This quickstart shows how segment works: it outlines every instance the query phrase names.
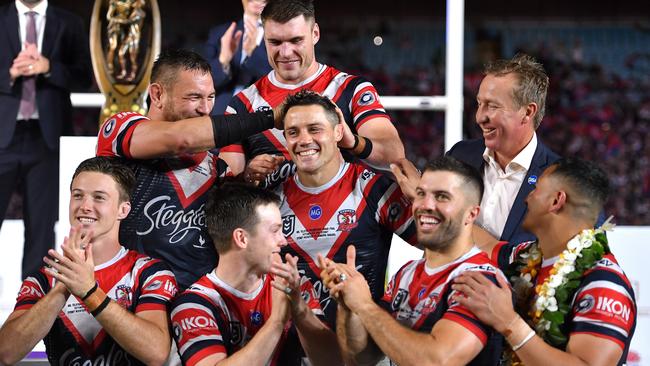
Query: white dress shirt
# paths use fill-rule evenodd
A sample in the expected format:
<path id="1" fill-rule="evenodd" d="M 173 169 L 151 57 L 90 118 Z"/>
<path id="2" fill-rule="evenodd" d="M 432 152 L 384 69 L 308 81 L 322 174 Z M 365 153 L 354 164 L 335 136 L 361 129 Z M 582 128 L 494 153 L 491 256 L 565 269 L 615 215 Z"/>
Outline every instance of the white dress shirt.
<path id="1" fill-rule="evenodd" d="M 483 197 L 481 203 L 481 210 L 476 223 L 498 239 L 500 238 L 503 231 L 511 209 L 521 186 L 525 178 L 533 158 L 537 145 L 537 138 L 535 133 L 531 140 L 526 146 L 503 170 L 499 165 L 494 157 L 494 152 L 486 148 L 483 154 L 483 158 L 485 162 L 483 174 L 483 180 L 485 188 Z"/>
<path id="2" fill-rule="evenodd" d="M 37 47 L 40 54 L 42 51 L 42 47 L 44 31 L 46 19 L 46 12 L 48 5 L 48 1 L 44 0 L 31 9 L 18 0 L 15 0 L 15 4 L 18 12 L 19 28 L 20 41 L 21 45 L 21 50 L 25 50 L 26 34 L 26 29 L 28 17 L 25 13 L 32 11 L 36 13 L 35 18 L 35 23 L 37 39 Z M 17 116 L 17 120 L 32 119 L 39 119 L 38 108 L 32 116 L 23 116 L 19 107 L 19 111 Z"/>

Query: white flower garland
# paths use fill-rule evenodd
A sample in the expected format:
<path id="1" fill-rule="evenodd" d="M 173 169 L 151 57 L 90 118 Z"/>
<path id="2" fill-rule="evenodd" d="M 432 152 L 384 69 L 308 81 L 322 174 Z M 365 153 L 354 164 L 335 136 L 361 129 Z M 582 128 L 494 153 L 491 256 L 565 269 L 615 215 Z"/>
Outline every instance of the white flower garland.
<path id="1" fill-rule="evenodd" d="M 587 248 L 591 247 L 595 239 L 596 234 L 611 230 L 615 225 L 610 222 L 611 216 L 602 226 L 596 229 L 586 229 L 571 239 L 567 244 L 567 248 L 559 255 L 559 259 L 555 262 L 551 271 L 551 275 L 541 284 L 537 290 L 537 298 L 534 304 L 534 317 L 538 319 L 536 326 L 537 332 L 549 330 L 551 323 L 548 319 L 541 318 L 541 314 L 546 310 L 553 312 L 558 311 L 558 303 L 555 294 L 557 288 L 568 282 L 567 275 L 575 271 L 575 262 L 577 258 L 582 256 L 582 251 Z"/>

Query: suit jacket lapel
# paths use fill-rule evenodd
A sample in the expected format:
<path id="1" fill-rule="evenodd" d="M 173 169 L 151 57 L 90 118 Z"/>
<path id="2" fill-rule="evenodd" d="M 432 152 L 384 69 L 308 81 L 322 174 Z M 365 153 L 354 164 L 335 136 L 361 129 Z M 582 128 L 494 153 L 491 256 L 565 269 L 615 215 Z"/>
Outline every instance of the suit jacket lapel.
<path id="1" fill-rule="evenodd" d="M 538 140 L 538 144 L 529 169 L 522 183 L 511 209 L 502 234 L 501 236 L 501 240 L 509 240 L 517 227 L 519 227 L 524 217 L 527 207 L 525 201 L 528 195 L 535 187 L 537 180 L 544 170 L 548 165 L 548 156 L 546 147 Z"/>
<path id="2" fill-rule="evenodd" d="M 50 58 L 52 51 L 60 26 L 60 20 L 56 16 L 52 8 L 48 6 L 46 13 L 46 17 L 45 26 L 41 50 L 41 54 L 46 57 Z"/>
<path id="3" fill-rule="evenodd" d="M 236 25 L 235 32 L 239 31 L 240 29 L 242 32 L 242 38 L 241 38 L 236 51 L 233 57 L 233 61 L 238 65 L 240 64 L 243 50 L 243 42 L 244 32 L 245 32 L 243 20 L 239 20 Z"/>
<path id="4" fill-rule="evenodd" d="M 19 30 L 18 12 L 14 3 L 4 9 L 7 10 L 2 14 L 3 24 L 5 28 L 5 35 L 6 33 L 14 58 L 21 50 Z"/>

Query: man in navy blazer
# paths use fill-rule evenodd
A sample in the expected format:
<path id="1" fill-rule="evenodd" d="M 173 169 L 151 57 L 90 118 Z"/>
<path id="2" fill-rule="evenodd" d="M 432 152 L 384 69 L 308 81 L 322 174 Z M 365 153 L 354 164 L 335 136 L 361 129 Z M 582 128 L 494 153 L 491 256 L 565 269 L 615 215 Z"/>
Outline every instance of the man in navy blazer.
<path id="1" fill-rule="evenodd" d="M 263 37 L 263 30 L 260 18 L 261 12 L 266 4 L 266 0 L 242 0 L 244 12 L 243 18 L 237 22 L 233 22 L 220 25 L 210 30 L 208 39 L 205 49 L 205 56 L 212 68 L 215 89 L 217 94 L 212 112 L 213 115 L 223 114 L 233 95 L 245 88 L 271 71 L 271 67 L 268 63 L 266 49 L 262 43 Z"/>
<path id="2" fill-rule="evenodd" d="M 485 76 L 481 83 L 477 97 L 476 121 L 483 133 L 483 138 L 458 142 L 449 150 L 448 154 L 475 167 L 482 174 L 486 190 L 481 203 L 481 211 L 477 224 L 493 236 L 501 240 L 517 243 L 535 239 L 534 235 L 522 229 L 521 224 L 527 210 L 526 197 L 535 187 L 535 183 L 545 168 L 560 158 L 540 141 L 535 132 L 544 117 L 545 103 L 549 80 L 542 66 L 531 57 L 526 55 L 517 55 L 513 59 L 496 61 L 485 66 Z"/>
<path id="3" fill-rule="evenodd" d="M 59 137 L 72 131 L 70 91 L 73 87 L 88 88 L 91 83 L 91 69 L 87 37 L 80 17 L 48 4 L 47 0 L 16 0 L 0 8 L 0 97 L 0 212 L 4 218 L 12 192 L 19 186 L 24 198 L 25 246 L 22 267 L 23 278 L 42 266 L 43 258 L 54 244 L 54 226 L 58 210 L 58 193 Z"/>

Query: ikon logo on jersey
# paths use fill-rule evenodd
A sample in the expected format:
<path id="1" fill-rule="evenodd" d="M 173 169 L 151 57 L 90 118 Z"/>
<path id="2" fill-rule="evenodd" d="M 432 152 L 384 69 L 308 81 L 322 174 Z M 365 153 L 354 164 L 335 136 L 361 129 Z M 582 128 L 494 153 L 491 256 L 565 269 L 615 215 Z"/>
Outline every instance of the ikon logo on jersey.
<path id="1" fill-rule="evenodd" d="M 338 211 L 337 220 L 339 225 L 337 231 L 344 231 L 348 232 L 357 227 L 358 223 L 356 219 L 356 211 L 352 209 L 346 209 Z"/>
<path id="2" fill-rule="evenodd" d="M 627 304 L 623 304 L 621 301 L 607 297 L 599 296 L 597 302 L 596 309 L 614 316 L 621 318 L 626 322 L 628 322 L 631 314 L 631 310 Z"/>
<path id="3" fill-rule="evenodd" d="M 190 316 L 180 320 L 180 323 L 175 323 L 184 331 L 191 331 L 198 328 L 217 328 L 218 326 L 215 320 L 211 318 L 204 316 Z"/>

